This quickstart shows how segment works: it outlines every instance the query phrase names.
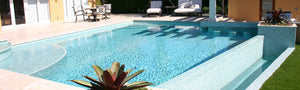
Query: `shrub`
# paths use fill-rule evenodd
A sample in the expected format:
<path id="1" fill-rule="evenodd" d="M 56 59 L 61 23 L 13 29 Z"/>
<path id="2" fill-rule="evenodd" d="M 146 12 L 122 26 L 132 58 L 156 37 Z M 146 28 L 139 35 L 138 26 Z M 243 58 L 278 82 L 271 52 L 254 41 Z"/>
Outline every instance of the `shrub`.
<path id="1" fill-rule="evenodd" d="M 280 15 L 283 13 L 282 9 L 279 8 L 279 11 L 275 10 L 275 9 L 272 11 L 270 16 L 267 16 L 265 20 L 260 24 L 267 25 L 289 25 L 290 24 L 288 18 L 284 15 Z"/>
<path id="2" fill-rule="evenodd" d="M 209 7 L 203 7 L 203 13 L 209 13 Z"/>
<path id="3" fill-rule="evenodd" d="M 112 0 L 112 13 L 145 13 L 148 8 L 149 4 L 149 0 Z"/>

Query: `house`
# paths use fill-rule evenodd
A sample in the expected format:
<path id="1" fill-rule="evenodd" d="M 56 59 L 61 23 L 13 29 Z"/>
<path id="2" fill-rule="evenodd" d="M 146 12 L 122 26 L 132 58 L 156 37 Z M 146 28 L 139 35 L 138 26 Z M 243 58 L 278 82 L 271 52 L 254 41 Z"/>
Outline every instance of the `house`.
<path id="1" fill-rule="evenodd" d="M 61 21 L 68 19 L 74 19 L 74 13 L 72 8 L 73 4 L 82 2 L 87 4 L 92 2 L 90 1 L 96 1 L 94 0 L 0 0 L 0 11 L 1 15 L 0 24 L 0 30 L 4 27 L 9 27 L 17 25 L 31 24 L 40 23 L 47 23 Z"/>
<path id="2" fill-rule="evenodd" d="M 279 10 L 280 7 L 283 11 L 290 11 L 292 15 L 292 18 L 299 19 L 300 11 L 300 4 L 299 6 L 300 0 L 228 0 L 228 17 L 230 17 L 238 21 L 260 21 L 263 16 L 264 19 L 266 11 L 270 11 L 273 9 Z"/>

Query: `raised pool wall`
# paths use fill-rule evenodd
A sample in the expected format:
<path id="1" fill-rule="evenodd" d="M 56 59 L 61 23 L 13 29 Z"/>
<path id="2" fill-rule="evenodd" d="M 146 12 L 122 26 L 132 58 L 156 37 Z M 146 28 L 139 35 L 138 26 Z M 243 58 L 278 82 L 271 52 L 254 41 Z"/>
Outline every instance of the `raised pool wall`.
<path id="1" fill-rule="evenodd" d="M 295 47 L 296 33 L 296 29 L 298 27 L 294 24 L 291 26 L 270 26 L 262 25 L 258 24 L 258 33 L 259 35 L 263 35 L 265 36 L 264 45 L 264 50 L 263 55 L 264 59 L 268 60 L 269 61 L 273 61 L 256 79 L 245 89 L 247 90 L 258 90 L 269 77 L 273 74 L 288 57 L 294 51 Z"/>
<path id="2" fill-rule="evenodd" d="M 220 89 L 232 89 L 236 88 L 236 83 L 229 85 L 232 81 L 241 76 L 244 72 L 246 70 L 254 64 L 260 59 L 262 58 L 263 54 L 263 50 L 264 36 L 260 35 L 258 35 L 242 43 L 223 53 L 200 65 L 199 65 L 192 69 L 166 82 L 159 85 L 158 88 L 168 89 L 172 90 L 176 90 L 180 89 L 177 87 L 188 89 L 213 89 L 211 90 Z M 244 23 L 236 22 L 232 23 L 224 22 L 200 22 L 201 26 L 205 28 L 207 27 L 209 32 L 210 31 L 215 29 L 211 29 L 211 27 L 218 27 L 241 28 L 257 28 L 257 23 Z"/>
<path id="3" fill-rule="evenodd" d="M 297 26 L 294 24 L 290 26 L 280 26 L 266 25 L 262 25 L 258 24 L 258 35 L 264 35 L 265 37 L 264 42 L 264 46 L 263 55 L 264 59 L 269 60 L 273 60 L 277 58 L 280 55 L 288 48 L 293 48 L 295 47 L 296 35 L 296 30 Z"/>
<path id="4" fill-rule="evenodd" d="M 256 62 L 261 58 L 262 58 L 263 48 L 263 42 L 264 36 L 256 36 L 252 38 L 223 53 L 200 65 L 199 65 L 192 69 L 158 86 L 158 88 L 173 90 L 179 90 L 179 88 L 177 87 L 188 89 L 206 89 L 210 90 L 225 89 L 228 83 L 232 82 L 235 78 L 239 77 L 244 71 Z M 235 87 L 227 87 L 232 89 Z"/>

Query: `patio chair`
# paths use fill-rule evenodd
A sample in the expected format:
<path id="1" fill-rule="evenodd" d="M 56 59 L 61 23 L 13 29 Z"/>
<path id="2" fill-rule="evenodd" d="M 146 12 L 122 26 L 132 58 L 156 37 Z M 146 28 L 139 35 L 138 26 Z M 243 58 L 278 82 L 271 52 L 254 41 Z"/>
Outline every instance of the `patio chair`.
<path id="1" fill-rule="evenodd" d="M 105 15 L 104 13 L 105 18 L 108 18 L 107 15 L 111 14 L 111 4 L 105 4 L 103 5 L 105 8 Z"/>
<path id="2" fill-rule="evenodd" d="M 147 16 L 149 16 L 149 14 L 159 14 L 160 17 L 162 12 L 161 5 L 162 7 L 162 1 L 151 1 L 151 4 L 149 9 L 147 9 Z"/>
<path id="3" fill-rule="evenodd" d="M 199 14 L 197 15 L 202 16 L 202 0 L 179 0 L 178 3 L 178 8 L 174 10 L 174 15 L 179 14 L 179 13 L 182 14 L 186 14 L 190 13 Z"/>
<path id="4" fill-rule="evenodd" d="M 88 16 L 88 20 L 89 19 L 93 12 L 90 10 L 91 7 L 87 5 L 83 4 L 82 3 L 81 7 L 83 11 L 85 16 Z M 84 18 L 84 20 L 85 20 L 85 19 Z"/>
<path id="5" fill-rule="evenodd" d="M 106 10 L 105 6 L 96 6 L 97 10 L 96 8 L 97 16 L 100 15 L 102 16 L 101 20 L 102 19 L 108 18 L 106 16 Z"/>
<path id="6" fill-rule="evenodd" d="M 108 14 L 112 13 L 111 12 L 111 4 L 104 4 L 107 15 Z"/>
<path id="7" fill-rule="evenodd" d="M 79 8 L 81 8 L 81 6 L 73 6 L 72 9 L 73 7 L 75 18 L 75 22 L 77 22 L 77 17 L 79 16 L 83 16 L 83 21 L 85 18 L 85 14 L 83 10 Z"/>

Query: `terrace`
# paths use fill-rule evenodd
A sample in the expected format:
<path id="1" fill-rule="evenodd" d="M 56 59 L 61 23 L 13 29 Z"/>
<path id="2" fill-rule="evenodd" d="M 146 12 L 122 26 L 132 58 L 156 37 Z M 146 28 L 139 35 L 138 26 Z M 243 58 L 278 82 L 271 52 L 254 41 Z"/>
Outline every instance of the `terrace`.
<path id="1" fill-rule="evenodd" d="M 145 17 L 141 14 L 112 14 L 110 19 L 105 19 L 98 22 L 84 22 L 81 20 L 75 24 L 73 20 L 69 21 L 64 21 L 47 24 L 40 24 L 24 25 L 11 27 L 7 27 L 3 28 L 0 32 L 0 40 L 7 40 L 14 45 L 23 44 L 29 42 L 63 35 L 87 30 L 105 26 L 112 25 L 120 23 L 134 20 L 167 21 L 172 21 L 203 22 L 212 21 L 208 14 L 203 17 L 190 17 L 180 16 L 172 17 L 174 16 L 151 17 Z M 5 70 L 0 69 L 1 74 L 0 79 L 1 80 L 6 82 L 0 82 L 0 89 L 31 89 L 33 90 L 46 89 L 46 88 L 50 90 L 55 89 L 67 89 L 82 90 L 82 88 L 75 87 L 39 78 L 21 74 Z M 221 22 L 239 22 L 233 20 L 230 18 L 217 18 L 213 20 Z M 296 77 L 293 73 L 299 73 L 299 70 L 296 70 L 292 72 L 286 72 L 293 75 L 284 76 L 283 74 L 278 74 L 278 72 L 274 72 L 279 76 L 283 75 L 283 77 L 288 77 L 291 81 L 290 77 Z M 275 81 L 273 78 L 277 76 L 272 76 L 262 88 L 263 89 L 268 89 L 270 85 L 269 82 Z M 295 61 L 299 58 L 295 53 L 299 52 L 298 45 L 296 45 L 295 52 L 290 58 L 294 58 Z M 279 88 L 285 89 L 291 87 L 295 89 L 299 88 L 296 84 L 289 83 L 290 86 L 284 87 Z M 286 65 L 285 63 L 289 63 L 292 59 L 288 59 L 289 62 L 286 61 L 284 64 L 283 68 L 294 68 L 289 65 Z M 257 89 L 261 86 L 259 86 L 252 85 L 252 89 Z M 283 62 L 288 55 L 287 53 L 283 58 Z M 278 68 L 281 63 L 277 63 L 278 65 L 274 67 Z M 148 87 L 151 89 L 160 89 L 156 88 Z M 292 80 L 296 83 L 298 83 L 297 80 Z M 272 73 L 275 71 L 268 71 Z M 286 83 L 279 83 L 284 85 Z M 293 66 L 299 66 L 298 64 Z M 265 77 L 266 80 L 269 77 Z M 243 21 L 239 23 L 244 23 Z M 279 68 L 282 72 L 281 68 Z M 294 50 L 289 50 L 292 51 Z M 282 77 L 277 77 L 280 78 Z M 258 82 L 260 81 L 255 81 Z M 262 83 L 264 82 L 259 82 Z"/>

